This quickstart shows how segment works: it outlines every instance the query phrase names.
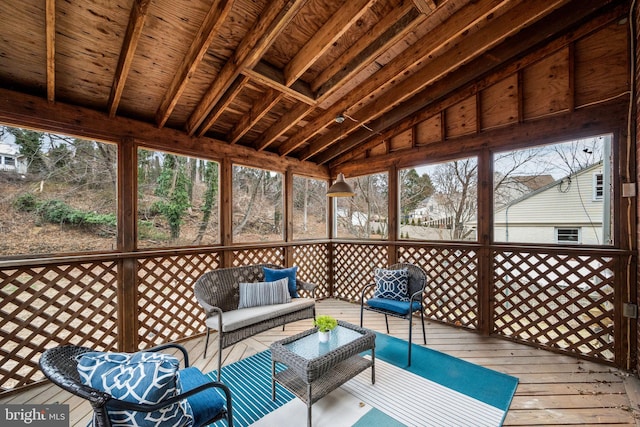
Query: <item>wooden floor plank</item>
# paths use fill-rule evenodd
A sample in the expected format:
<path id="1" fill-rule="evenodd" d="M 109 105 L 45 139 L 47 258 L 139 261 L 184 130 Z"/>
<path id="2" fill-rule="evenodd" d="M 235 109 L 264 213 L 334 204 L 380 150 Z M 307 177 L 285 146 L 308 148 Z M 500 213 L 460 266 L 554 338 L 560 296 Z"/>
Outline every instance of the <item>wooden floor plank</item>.
<path id="1" fill-rule="evenodd" d="M 543 426 L 548 427 L 576 425 L 598 427 L 606 426 L 637 427 L 638 403 L 640 396 L 640 381 L 634 376 L 606 365 L 577 359 L 573 357 L 552 353 L 493 337 L 484 336 L 462 328 L 454 328 L 434 322 L 427 322 L 427 347 L 518 377 L 520 382 L 505 421 L 504 426 Z M 75 427 L 85 427 L 91 416 L 91 408 L 86 402 L 67 393 L 52 385 L 45 385 L 0 399 L 0 403 L 64 403 L 70 405 L 71 425 Z M 266 349 L 274 341 L 308 329 L 312 326 L 311 320 L 307 319 L 287 325 L 284 331 L 279 327 L 247 339 L 223 351 L 223 365 L 231 363 Z M 197 337 L 182 343 L 188 350 L 191 364 L 208 373 L 217 368 L 217 337 L 212 333 L 206 358 L 203 357 L 205 337 Z M 351 323 L 359 324 L 359 305 L 328 299 L 317 302 L 317 314 L 329 314 Z M 390 330 L 393 335 L 403 339 L 408 338 L 408 322 L 401 319 L 389 318 Z M 384 316 L 365 312 L 364 326 L 385 333 Z M 419 321 L 414 321 L 414 343 L 422 341 Z"/>

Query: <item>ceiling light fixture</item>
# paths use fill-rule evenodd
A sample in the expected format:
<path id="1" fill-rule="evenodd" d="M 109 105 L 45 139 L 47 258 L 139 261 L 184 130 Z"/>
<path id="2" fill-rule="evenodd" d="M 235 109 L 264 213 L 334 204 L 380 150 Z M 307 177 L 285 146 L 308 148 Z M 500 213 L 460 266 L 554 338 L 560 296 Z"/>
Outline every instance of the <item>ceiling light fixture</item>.
<path id="1" fill-rule="evenodd" d="M 335 120 L 336 123 L 340 124 L 344 122 L 345 120 L 345 116 L 342 114 L 340 114 L 336 116 L 334 120 Z"/>
<path id="2" fill-rule="evenodd" d="M 343 173 L 339 173 L 336 180 L 332 186 L 331 186 L 327 192 L 327 197 L 351 197 L 355 196 L 355 192 L 351 187 L 345 180 Z"/>

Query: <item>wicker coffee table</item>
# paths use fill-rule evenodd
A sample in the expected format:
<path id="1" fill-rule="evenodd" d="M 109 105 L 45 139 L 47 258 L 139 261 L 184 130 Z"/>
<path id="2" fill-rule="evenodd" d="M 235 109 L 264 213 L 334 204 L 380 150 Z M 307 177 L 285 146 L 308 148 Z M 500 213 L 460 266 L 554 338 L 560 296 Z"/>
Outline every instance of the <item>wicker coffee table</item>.
<path id="1" fill-rule="evenodd" d="M 307 426 L 312 427 L 312 404 L 364 370 L 371 367 L 372 384 L 375 384 L 375 335 L 372 331 L 338 320 L 338 327 L 332 331 L 330 340 L 326 343 L 320 343 L 317 332 L 317 328 L 312 329 L 276 342 L 271 345 L 272 369 L 272 400 L 276 399 L 276 381 L 307 404 Z M 287 368 L 281 372 L 275 373 L 276 361 L 284 364 Z M 360 353 L 371 349 L 371 359 L 363 358 Z"/>

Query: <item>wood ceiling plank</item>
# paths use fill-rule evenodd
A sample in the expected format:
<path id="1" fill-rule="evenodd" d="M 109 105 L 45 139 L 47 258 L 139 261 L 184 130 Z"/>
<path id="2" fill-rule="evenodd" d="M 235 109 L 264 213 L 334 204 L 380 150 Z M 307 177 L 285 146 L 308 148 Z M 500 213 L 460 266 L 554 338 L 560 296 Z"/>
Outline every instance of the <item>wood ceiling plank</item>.
<path id="1" fill-rule="evenodd" d="M 362 70 L 375 58 L 381 54 L 389 47 L 411 31 L 424 20 L 425 16 L 421 14 L 413 7 L 411 3 L 407 2 L 404 7 L 395 8 L 344 52 L 340 57 L 318 75 L 310 85 L 318 98 L 322 98 L 330 94 L 339 82 L 348 79 Z"/>
<path id="2" fill-rule="evenodd" d="M 458 41 L 452 50 L 445 55 L 440 55 L 434 58 L 413 74 L 358 111 L 358 120 L 362 123 L 354 122 L 345 122 L 341 128 L 329 132 L 307 147 L 301 155 L 301 159 L 306 160 L 330 146 L 345 134 L 354 130 L 360 125 L 378 117 L 396 105 L 408 99 L 427 86 L 482 54 L 559 7 L 565 4 L 570 0 L 555 0 L 551 1 L 531 3 L 521 2 L 509 9 L 499 16 L 492 16 L 492 25 L 484 26 L 469 37 L 463 35 Z"/>
<path id="3" fill-rule="evenodd" d="M 284 94 L 271 88 L 269 88 L 256 104 L 254 104 L 248 114 L 244 114 L 240 120 L 229 134 L 227 138 L 230 144 L 234 144 L 259 121 L 284 97 Z"/>
<path id="4" fill-rule="evenodd" d="M 225 64 L 203 95 L 201 100 L 186 122 L 186 130 L 189 135 L 194 135 L 208 114 L 242 70 L 246 68 L 252 68 L 271 45 L 276 38 L 308 0 L 273 0 L 270 4 L 266 5 L 256 24 L 244 37 L 231 57 Z"/>
<path id="5" fill-rule="evenodd" d="M 482 17 L 492 14 L 501 6 L 505 7 L 505 2 L 494 0 L 480 0 L 475 2 L 467 3 L 453 15 L 448 18 L 445 25 L 441 24 L 437 26 L 420 40 L 397 56 L 372 76 L 353 89 L 321 114 L 312 122 L 282 145 L 279 151 L 281 155 L 286 155 L 303 144 L 320 130 L 332 123 L 335 117 L 352 107 L 362 100 L 368 97 L 378 89 L 420 62 L 425 58 L 441 50 L 452 46 L 452 42 Z M 428 17 L 426 23 L 430 20 L 441 21 L 441 14 L 451 14 L 450 10 L 439 12 L 445 8 L 439 8 Z"/>
<path id="6" fill-rule="evenodd" d="M 191 44 L 183 62 L 170 83 L 156 112 L 155 122 L 159 127 L 163 127 L 173 111 L 178 101 L 195 71 L 203 59 L 210 45 L 219 32 L 233 5 L 233 0 L 215 0 L 208 12 Z"/>
<path id="7" fill-rule="evenodd" d="M 512 60 L 518 53 L 529 49 L 537 43 L 547 40 L 550 34 L 559 32 L 568 25 L 574 24 L 587 16 L 602 4 L 599 0 L 586 0 L 577 8 L 570 5 L 564 7 L 572 11 L 570 20 L 543 19 L 530 28 L 515 41 L 505 43 L 469 64 L 465 69 L 458 70 L 435 84 L 429 86 L 411 100 L 400 105 L 390 113 L 369 124 L 377 129 L 388 129 L 372 139 L 371 131 L 357 131 L 314 158 L 319 165 L 331 161 L 330 167 L 355 159 L 379 142 L 407 129 L 463 99 L 476 93 L 515 73 L 573 42 L 609 24 L 625 14 L 625 6 L 619 6 L 579 27 L 566 35 L 549 42 L 542 48 L 516 61 Z M 483 74 L 507 61 L 511 63 L 487 77 L 479 79 Z M 501 64 L 497 64 L 491 58 L 502 58 Z M 563 10 L 557 11 L 562 17 Z"/>
<path id="8" fill-rule="evenodd" d="M 108 103 L 109 117 L 115 117 L 129 72 L 133 61 L 138 42 L 142 32 L 151 0 L 135 0 L 132 7 L 127 28 L 110 92 Z"/>
<path id="9" fill-rule="evenodd" d="M 375 0 L 350 0 L 343 5 L 314 35 L 298 52 L 294 58 L 285 66 L 284 73 L 286 86 L 290 86 L 294 82 L 321 56 L 371 7 Z"/>
<path id="10" fill-rule="evenodd" d="M 55 102 L 55 21 L 56 12 L 55 5 L 55 0 L 46 0 L 45 10 L 46 8 L 46 47 L 47 51 L 46 68 L 47 94 L 47 98 L 49 102 Z"/>

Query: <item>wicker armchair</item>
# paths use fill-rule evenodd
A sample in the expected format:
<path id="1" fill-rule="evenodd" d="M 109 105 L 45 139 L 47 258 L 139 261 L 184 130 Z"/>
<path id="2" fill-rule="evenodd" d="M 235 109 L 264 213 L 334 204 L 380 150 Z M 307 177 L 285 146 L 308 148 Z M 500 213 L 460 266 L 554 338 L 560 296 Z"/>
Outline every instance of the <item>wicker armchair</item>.
<path id="1" fill-rule="evenodd" d="M 420 311 L 424 344 L 426 345 L 426 334 L 424 320 L 424 310 L 423 301 L 427 278 L 425 271 L 416 265 L 404 263 L 397 263 L 386 268 L 390 270 L 408 269 L 408 290 L 409 302 L 387 301 L 383 298 L 373 298 L 379 303 L 375 307 L 370 305 L 367 297 L 376 285 L 375 283 L 368 284 L 363 288 L 361 298 L 360 321 L 360 326 L 363 327 L 363 316 L 364 310 L 369 310 L 375 312 L 385 314 L 385 319 L 387 334 L 389 333 L 388 315 L 409 320 L 408 367 L 411 363 L 412 321 L 414 311 Z"/>
<path id="2" fill-rule="evenodd" d="M 297 277 L 297 291 L 304 290 L 312 298 L 293 298 L 290 303 L 270 306 L 238 310 L 239 300 L 239 283 L 261 282 L 265 280 L 263 268 L 280 269 L 285 267 L 272 264 L 257 264 L 252 265 L 211 270 L 202 275 L 194 284 L 194 295 L 204 310 L 206 330 L 204 358 L 206 355 L 211 331 L 218 331 L 218 362 L 217 379 L 220 380 L 222 365 L 222 350 L 253 335 L 266 331 L 277 326 L 283 326 L 288 323 L 310 318 L 315 318 L 315 284 L 302 281 Z"/>
<path id="3" fill-rule="evenodd" d="M 232 404 L 230 390 L 226 385 L 218 382 L 212 382 L 195 368 L 189 368 L 188 356 L 185 348 L 176 344 L 166 344 L 144 351 L 158 351 L 169 348 L 176 348 L 181 351 L 184 359 L 185 369 L 179 372 L 189 371 L 190 379 L 184 373 L 184 383 L 185 391 L 178 395 L 174 396 L 156 404 L 133 403 L 113 398 L 110 394 L 83 384 L 78 371 L 79 357 L 86 353 L 95 351 L 89 348 L 72 345 L 60 346 L 46 350 L 42 355 L 39 361 L 40 368 L 47 378 L 63 389 L 90 402 L 93 408 L 94 413 L 92 426 L 97 427 L 108 427 L 112 426 L 109 414 L 110 410 L 146 412 L 156 411 L 186 399 L 189 403 L 193 412 L 194 420 L 194 427 L 206 426 L 218 420 L 226 419 L 228 426 L 232 426 Z M 211 392 L 215 393 L 214 397 L 219 399 L 219 394 L 213 390 L 216 388 L 221 389 L 225 396 L 225 406 L 218 413 L 213 413 L 205 407 L 212 396 Z M 193 377 L 194 372 L 198 378 Z"/>

